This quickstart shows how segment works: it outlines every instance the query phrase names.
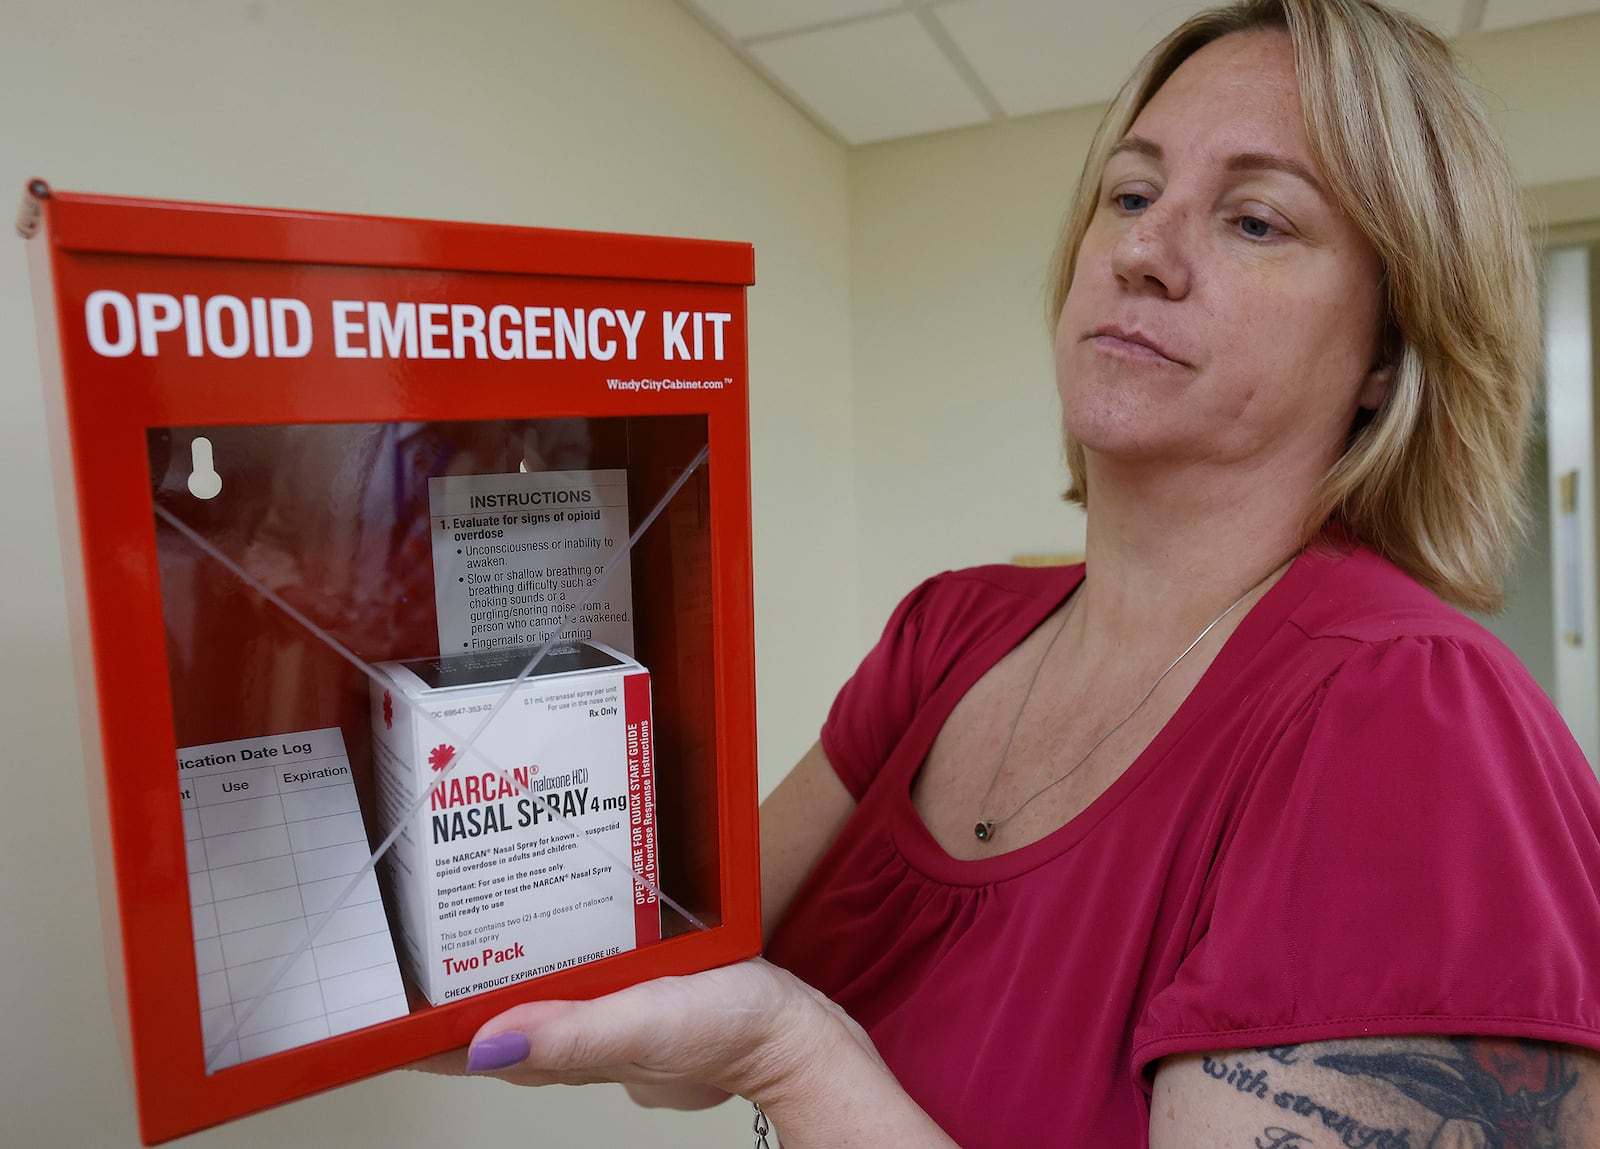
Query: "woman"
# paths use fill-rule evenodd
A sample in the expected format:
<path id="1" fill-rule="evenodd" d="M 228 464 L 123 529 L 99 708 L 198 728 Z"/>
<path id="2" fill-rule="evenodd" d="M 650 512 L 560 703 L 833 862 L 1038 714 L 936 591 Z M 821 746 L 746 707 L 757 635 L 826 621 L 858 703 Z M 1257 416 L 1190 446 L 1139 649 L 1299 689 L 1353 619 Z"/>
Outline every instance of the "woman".
<path id="1" fill-rule="evenodd" d="M 736 1091 L 761 1103 L 791 1146 L 1010 1144 L 1032 1139 L 1083 1146 L 1600 1145 L 1600 841 L 1600 786 L 1547 701 L 1502 646 L 1440 601 L 1491 606 L 1509 544 L 1538 340 L 1532 263 L 1508 166 L 1440 41 L 1411 21 L 1365 0 L 1255 0 L 1193 19 L 1151 52 L 1108 113 L 1086 166 L 1059 260 L 1057 367 L 1076 498 L 1089 508 L 1088 566 L 1057 573 L 991 568 L 941 575 L 911 594 L 833 708 L 822 738 L 763 808 L 770 960 L 634 988 L 598 1002 L 524 1005 L 483 1027 L 470 1066 L 527 1082 L 624 1080 L 642 1100 L 686 1105 Z"/>

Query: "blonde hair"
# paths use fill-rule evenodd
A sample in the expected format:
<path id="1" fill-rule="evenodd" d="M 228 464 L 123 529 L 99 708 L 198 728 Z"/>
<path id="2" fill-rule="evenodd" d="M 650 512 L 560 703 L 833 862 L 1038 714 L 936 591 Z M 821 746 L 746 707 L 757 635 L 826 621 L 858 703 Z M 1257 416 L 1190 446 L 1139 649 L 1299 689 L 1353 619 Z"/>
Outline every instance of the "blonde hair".
<path id="1" fill-rule="evenodd" d="M 1522 457 L 1540 357 L 1539 297 L 1533 252 L 1509 159 L 1446 44 L 1421 23 L 1369 0 L 1248 0 L 1194 16 L 1148 53 L 1108 109 L 1092 145 L 1057 250 L 1050 305 L 1052 322 L 1061 312 L 1109 155 L 1158 88 L 1199 48 L 1227 34 L 1264 30 L 1284 30 L 1292 41 L 1310 147 L 1338 205 L 1365 235 L 1382 261 L 1386 359 L 1394 374 L 1383 406 L 1357 420 L 1341 457 L 1319 485 L 1303 531 L 1308 542 L 1336 519 L 1349 537 L 1378 551 L 1441 596 L 1463 607 L 1490 611 L 1500 606 L 1502 577 L 1520 536 Z M 1088 505 L 1083 449 L 1067 439 L 1072 485 L 1065 497 Z"/>

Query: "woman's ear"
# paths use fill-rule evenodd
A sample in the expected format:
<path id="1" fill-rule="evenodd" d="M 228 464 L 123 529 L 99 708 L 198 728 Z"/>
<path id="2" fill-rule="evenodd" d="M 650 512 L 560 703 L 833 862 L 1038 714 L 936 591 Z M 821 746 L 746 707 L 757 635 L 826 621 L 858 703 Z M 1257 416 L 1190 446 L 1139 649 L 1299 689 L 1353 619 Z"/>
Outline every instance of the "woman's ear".
<path id="1" fill-rule="evenodd" d="M 1395 367 L 1387 362 L 1374 365 L 1369 371 L 1358 395 L 1358 406 L 1364 410 L 1377 411 L 1383 404 L 1386 399 L 1395 374 Z"/>
<path id="2" fill-rule="evenodd" d="M 1358 405 L 1361 409 L 1374 412 L 1381 408 L 1387 398 L 1397 370 L 1405 351 L 1405 342 L 1396 324 L 1392 320 L 1385 322 L 1374 360 L 1358 394 Z"/>

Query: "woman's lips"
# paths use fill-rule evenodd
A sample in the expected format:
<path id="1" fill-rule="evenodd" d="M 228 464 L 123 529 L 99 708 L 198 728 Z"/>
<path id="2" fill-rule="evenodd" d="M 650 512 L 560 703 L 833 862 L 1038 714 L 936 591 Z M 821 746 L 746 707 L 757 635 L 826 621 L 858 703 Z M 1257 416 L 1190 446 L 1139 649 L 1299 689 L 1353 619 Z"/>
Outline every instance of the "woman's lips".
<path id="1" fill-rule="evenodd" d="M 1138 333 L 1107 326 L 1096 331 L 1089 336 L 1087 342 L 1103 353 L 1139 361 L 1167 363 L 1182 366 L 1189 366 L 1183 361 L 1169 354 L 1152 340 Z"/>

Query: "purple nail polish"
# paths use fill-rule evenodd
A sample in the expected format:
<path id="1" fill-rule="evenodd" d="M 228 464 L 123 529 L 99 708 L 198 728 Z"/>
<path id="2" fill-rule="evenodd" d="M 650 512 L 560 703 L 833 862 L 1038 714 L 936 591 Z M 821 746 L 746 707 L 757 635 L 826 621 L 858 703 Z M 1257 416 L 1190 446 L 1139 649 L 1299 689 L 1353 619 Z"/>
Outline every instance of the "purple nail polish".
<path id="1" fill-rule="evenodd" d="M 473 1043 L 470 1047 L 467 1068 L 469 1072 L 491 1072 L 511 1067 L 526 1059 L 530 1051 L 529 1040 L 525 1034 L 515 1031 L 509 1031 Z"/>

